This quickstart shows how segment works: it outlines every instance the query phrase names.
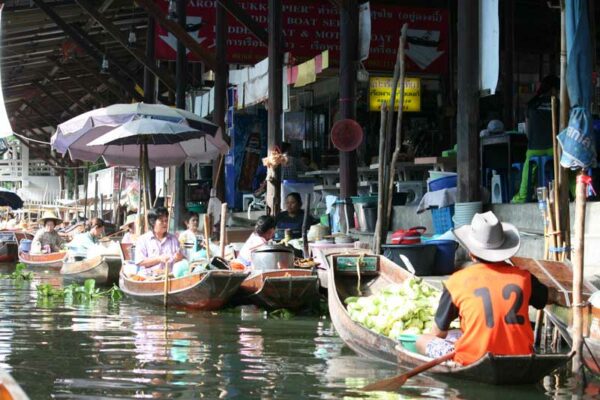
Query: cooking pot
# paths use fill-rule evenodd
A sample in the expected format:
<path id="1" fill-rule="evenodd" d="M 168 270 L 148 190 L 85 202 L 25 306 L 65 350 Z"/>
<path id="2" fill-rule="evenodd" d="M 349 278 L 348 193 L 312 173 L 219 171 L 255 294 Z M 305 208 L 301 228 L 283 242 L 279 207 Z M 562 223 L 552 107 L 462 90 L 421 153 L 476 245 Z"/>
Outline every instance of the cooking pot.
<path id="1" fill-rule="evenodd" d="M 417 244 L 421 242 L 421 235 L 426 232 L 426 227 L 420 226 L 412 227 L 408 229 L 401 229 L 394 232 L 391 236 L 391 244 L 400 244 L 404 245 L 409 244 Z"/>
<path id="2" fill-rule="evenodd" d="M 254 251 L 251 256 L 253 266 L 255 270 L 272 270 L 293 268 L 294 260 L 294 252 L 291 247 L 280 245 L 264 245 Z"/>

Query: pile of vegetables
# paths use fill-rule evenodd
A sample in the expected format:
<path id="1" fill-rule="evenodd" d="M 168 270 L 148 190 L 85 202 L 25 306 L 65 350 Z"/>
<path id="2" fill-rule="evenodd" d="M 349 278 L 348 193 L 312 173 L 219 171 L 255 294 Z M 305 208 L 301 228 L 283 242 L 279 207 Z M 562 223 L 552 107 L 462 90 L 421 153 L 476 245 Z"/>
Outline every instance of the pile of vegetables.
<path id="1" fill-rule="evenodd" d="M 421 278 L 406 279 L 402 284 L 394 284 L 385 288 L 377 294 L 366 297 L 349 297 L 345 299 L 350 317 L 355 321 L 380 334 L 396 339 L 402 334 L 421 334 L 429 331 L 434 322 L 434 317 L 439 301 L 440 292 L 424 283 Z"/>

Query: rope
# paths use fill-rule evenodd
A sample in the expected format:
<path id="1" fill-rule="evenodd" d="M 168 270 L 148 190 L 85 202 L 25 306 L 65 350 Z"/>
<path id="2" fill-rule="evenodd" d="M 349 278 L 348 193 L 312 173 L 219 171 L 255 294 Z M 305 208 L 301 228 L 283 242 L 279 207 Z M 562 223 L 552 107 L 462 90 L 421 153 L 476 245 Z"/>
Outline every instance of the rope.
<path id="1" fill-rule="evenodd" d="M 361 277 L 360 268 L 361 266 L 364 262 L 364 253 L 361 253 L 357 259 L 356 265 L 357 275 L 357 292 L 358 296 L 362 296 L 362 292 L 360 288 L 361 286 Z"/>
<path id="2" fill-rule="evenodd" d="M 13 132 L 14 135 L 23 140 L 25 140 L 27 141 L 49 146 L 52 144 L 49 142 L 47 142 L 34 139 L 21 135 L 15 132 Z"/>

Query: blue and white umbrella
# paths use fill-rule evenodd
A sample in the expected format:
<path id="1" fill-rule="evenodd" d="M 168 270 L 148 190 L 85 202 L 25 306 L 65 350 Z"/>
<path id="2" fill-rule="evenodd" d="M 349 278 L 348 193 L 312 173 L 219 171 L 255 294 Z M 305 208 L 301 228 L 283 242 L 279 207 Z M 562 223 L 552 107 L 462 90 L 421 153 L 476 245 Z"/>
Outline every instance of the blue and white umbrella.
<path id="1" fill-rule="evenodd" d="M 567 87 L 571 104 L 571 111 L 568 127 L 559 134 L 558 139 L 562 149 L 561 165 L 566 168 L 577 169 L 585 169 L 596 164 L 596 150 L 590 109 L 592 96 L 592 51 L 589 20 L 588 0 L 570 0 L 565 3 L 566 19 L 567 61 L 568 65 L 567 72 Z"/>

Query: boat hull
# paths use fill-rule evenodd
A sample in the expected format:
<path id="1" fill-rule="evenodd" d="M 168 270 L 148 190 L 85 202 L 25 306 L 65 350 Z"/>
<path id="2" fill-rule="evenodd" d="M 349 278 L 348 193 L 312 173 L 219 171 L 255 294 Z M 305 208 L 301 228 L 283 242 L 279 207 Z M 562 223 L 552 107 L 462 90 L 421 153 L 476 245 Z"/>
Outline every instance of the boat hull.
<path id="1" fill-rule="evenodd" d="M 239 272 L 220 270 L 215 270 L 168 280 L 168 287 L 167 306 L 190 309 L 203 310 L 216 310 L 222 308 L 238 290 L 240 285 L 249 274 L 248 272 Z M 139 301 L 159 305 L 164 305 L 165 281 L 134 281 L 120 274 L 119 286 L 125 294 Z"/>
<path id="2" fill-rule="evenodd" d="M 18 256 L 19 262 L 25 263 L 28 267 L 39 268 L 43 268 L 60 269 L 62 266 L 67 254 L 66 252 L 61 252 L 45 254 L 35 254 L 33 255 L 28 253 L 20 252 L 19 251 Z"/>
<path id="3" fill-rule="evenodd" d="M 112 256 L 99 256 L 91 259 L 69 263 L 63 263 L 60 273 L 66 283 L 82 283 L 89 279 L 95 280 L 97 285 L 111 285 L 118 282 L 122 262 L 120 257 Z"/>
<path id="4" fill-rule="evenodd" d="M 392 364 L 398 364 L 408 368 L 413 368 L 426 363 L 432 359 L 403 348 L 398 341 L 377 333 L 352 320 L 343 302 L 346 297 L 358 295 L 357 288 L 357 274 L 339 274 L 333 264 L 332 256 L 327 258 L 329 276 L 328 287 L 328 302 L 332 322 L 341 339 L 353 350 L 362 356 Z M 522 384 L 535 383 L 554 370 L 567 362 L 571 355 L 562 354 L 507 356 L 496 356 L 488 354 L 469 366 L 463 366 L 451 361 L 439 365 L 428 371 L 433 374 L 493 384 Z M 392 283 L 401 283 L 412 275 L 386 258 L 379 255 L 379 272 L 374 276 L 361 276 L 360 288 L 364 297 L 375 293 Z"/>
<path id="5" fill-rule="evenodd" d="M 243 302 L 250 302 L 270 310 L 283 308 L 295 310 L 310 306 L 318 302 L 319 296 L 319 280 L 317 275 L 313 274 L 310 270 L 294 269 L 282 269 L 284 270 L 261 271 L 252 274 L 240 285 L 240 292 Z"/>

